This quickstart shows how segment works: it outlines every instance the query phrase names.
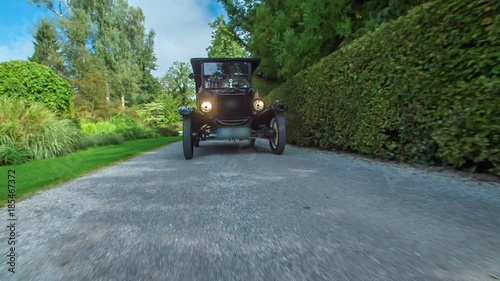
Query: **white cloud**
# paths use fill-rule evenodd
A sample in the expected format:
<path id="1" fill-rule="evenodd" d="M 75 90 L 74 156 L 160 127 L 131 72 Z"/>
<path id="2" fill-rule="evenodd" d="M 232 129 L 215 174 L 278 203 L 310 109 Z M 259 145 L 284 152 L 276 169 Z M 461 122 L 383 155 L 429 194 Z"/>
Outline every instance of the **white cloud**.
<path id="1" fill-rule="evenodd" d="M 154 73 L 155 76 L 162 76 L 175 61 L 179 61 L 188 62 L 191 57 L 206 57 L 206 47 L 210 45 L 211 31 L 208 25 L 215 17 L 212 11 L 214 4 L 216 0 L 129 0 L 129 5 L 141 8 L 146 18 L 146 30 L 154 29 L 156 33 L 155 40 L 155 52 L 157 59 L 158 69 Z M 16 59 L 25 60 L 34 53 L 33 37 L 32 35 L 35 24 L 42 14 L 37 13 L 31 20 L 23 17 L 21 25 L 22 29 L 16 28 L 17 33 L 9 32 L 7 35 L 7 40 L 0 40 L 0 62 Z M 8 27 L 0 22 L 0 29 Z"/>
<path id="2" fill-rule="evenodd" d="M 0 41 L 0 62 L 12 60 L 25 60 L 33 54 L 34 50 L 33 38 L 32 34 L 36 20 L 40 14 L 36 14 L 31 21 L 27 17 L 22 17 L 18 23 L 11 25 L 1 22 L 0 23 L 0 30 L 2 30 L 2 37 Z"/>
<path id="3" fill-rule="evenodd" d="M 152 0 L 129 0 L 129 5 L 141 8 L 146 18 L 146 29 L 154 29 L 156 33 L 155 42 L 155 53 L 158 60 L 158 70 L 154 73 L 157 77 L 163 75 L 173 63 L 175 61 L 179 61 L 188 62 L 191 57 L 206 57 L 206 48 L 210 44 L 211 30 L 207 24 L 215 18 L 209 7 L 216 1 L 214 0 L 168 0 L 164 1 Z"/>
<path id="4" fill-rule="evenodd" d="M 33 43 L 31 38 L 27 39 L 21 38 L 14 41 L 10 42 L 6 45 L 0 45 L 0 62 L 8 61 L 13 60 L 26 60 L 33 55 L 34 49 Z"/>

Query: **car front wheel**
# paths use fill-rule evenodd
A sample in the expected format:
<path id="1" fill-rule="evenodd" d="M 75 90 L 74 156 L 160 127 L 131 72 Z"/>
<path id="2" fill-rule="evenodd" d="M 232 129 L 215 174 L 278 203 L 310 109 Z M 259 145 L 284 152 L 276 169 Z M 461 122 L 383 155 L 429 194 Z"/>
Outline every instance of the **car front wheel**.
<path id="1" fill-rule="evenodd" d="M 185 159 L 192 159 L 193 157 L 193 140 L 191 126 L 191 117 L 189 116 L 184 116 L 183 119 L 183 150 Z"/>
<path id="2" fill-rule="evenodd" d="M 286 143 L 286 130 L 284 117 L 281 115 L 275 115 L 275 117 L 271 120 L 270 125 L 271 135 L 269 141 L 271 150 L 273 154 L 280 155 L 284 152 L 285 147 Z"/>

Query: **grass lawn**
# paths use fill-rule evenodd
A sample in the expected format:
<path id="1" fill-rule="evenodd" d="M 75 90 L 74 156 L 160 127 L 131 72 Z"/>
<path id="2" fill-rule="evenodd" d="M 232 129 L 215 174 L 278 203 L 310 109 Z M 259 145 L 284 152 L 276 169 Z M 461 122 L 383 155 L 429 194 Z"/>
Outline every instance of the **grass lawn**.
<path id="1" fill-rule="evenodd" d="M 53 185 L 76 178 L 88 172 L 137 155 L 143 152 L 148 151 L 173 142 L 179 141 L 182 137 L 162 137 L 164 138 L 145 139 L 126 141 L 123 144 L 92 148 L 85 150 L 76 152 L 70 155 L 51 159 L 40 160 L 36 160 L 20 165 L 4 166 L 0 167 L 0 181 L 4 181 L 0 184 L 0 206 L 6 205 L 8 194 L 7 184 L 8 182 L 8 170 L 15 169 L 15 186 L 16 190 L 15 199 L 19 199 L 22 196 Z"/>

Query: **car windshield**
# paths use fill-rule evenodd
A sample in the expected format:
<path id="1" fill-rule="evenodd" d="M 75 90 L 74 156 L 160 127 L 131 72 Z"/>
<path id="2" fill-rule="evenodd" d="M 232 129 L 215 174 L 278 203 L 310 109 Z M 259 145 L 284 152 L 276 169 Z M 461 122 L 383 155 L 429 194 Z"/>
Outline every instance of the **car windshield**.
<path id="1" fill-rule="evenodd" d="M 204 82 L 205 88 L 250 88 L 250 78 L 249 80 L 250 72 L 250 66 L 248 62 L 243 62 L 237 61 L 235 62 L 207 62 L 203 64 L 203 72 Z"/>

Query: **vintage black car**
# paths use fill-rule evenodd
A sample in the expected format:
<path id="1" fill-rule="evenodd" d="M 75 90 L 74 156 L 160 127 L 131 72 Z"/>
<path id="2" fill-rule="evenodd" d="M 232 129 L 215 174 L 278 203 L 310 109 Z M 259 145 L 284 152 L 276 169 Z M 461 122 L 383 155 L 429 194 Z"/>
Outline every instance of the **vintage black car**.
<path id="1" fill-rule="evenodd" d="M 248 141 L 248 145 L 253 146 L 257 138 L 264 138 L 269 140 L 271 151 L 279 156 L 285 150 L 286 136 L 285 120 L 283 114 L 286 110 L 286 106 L 275 103 L 266 107 L 264 101 L 258 97 L 258 93 L 252 89 L 252 76 L 261 61 L 257 58 L 194 58 L 190 60 L 194 72 L 190 74 L 190 78 L 195 80 L 196 90 L 196 108 L 183 106 L 179 108 L 179 112 L 183 117 L 183 151 L 186 159 L 193 159 L 193 147 L 198 147 L 201 141 L 212 139 L 218 139 Z"/>

